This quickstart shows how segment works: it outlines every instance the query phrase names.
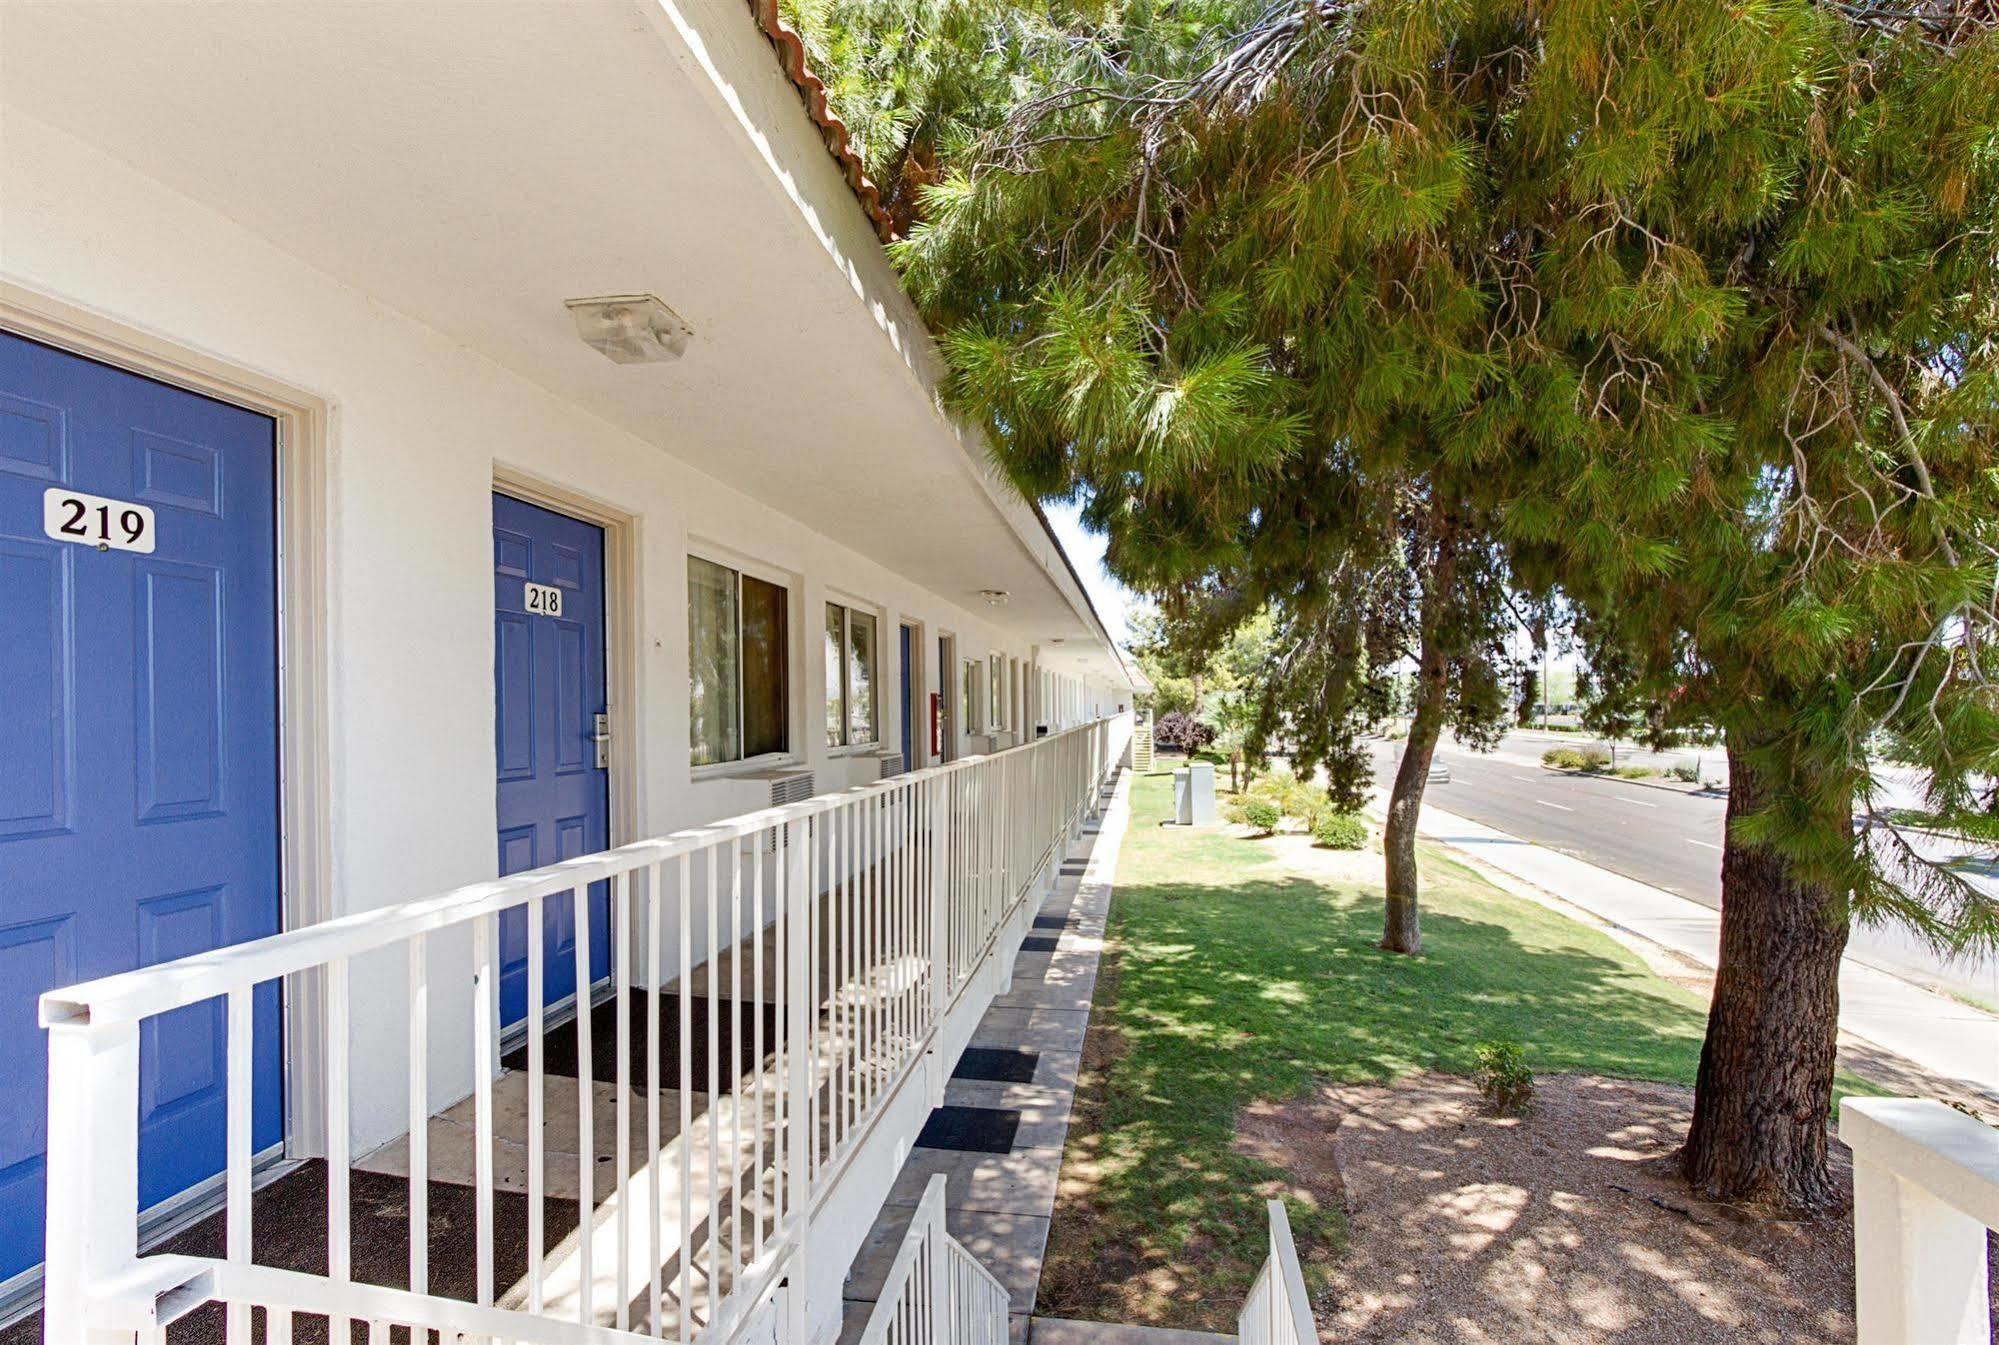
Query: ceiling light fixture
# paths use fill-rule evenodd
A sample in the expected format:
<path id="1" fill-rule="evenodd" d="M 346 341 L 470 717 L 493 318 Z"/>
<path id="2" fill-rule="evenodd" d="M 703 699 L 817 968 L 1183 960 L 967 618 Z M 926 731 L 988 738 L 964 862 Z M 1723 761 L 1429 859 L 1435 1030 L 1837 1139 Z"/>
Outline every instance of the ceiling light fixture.
<path id="1" fill-rule="evenodd" d="M 1000 607 L 1006 605 L 1010 598 L 1010 594 L 1006 590 L 990 589 L 980 590 L 980 595 L 990 607 Z"/>
<path id="2" fill-rule="evenodd" d="M 692 328 L 660 299 L 648 293 L 571 299 L 565 302 L 583 342 L 619 364 L 666 362 L 680 358 L 692 333 Z"/>

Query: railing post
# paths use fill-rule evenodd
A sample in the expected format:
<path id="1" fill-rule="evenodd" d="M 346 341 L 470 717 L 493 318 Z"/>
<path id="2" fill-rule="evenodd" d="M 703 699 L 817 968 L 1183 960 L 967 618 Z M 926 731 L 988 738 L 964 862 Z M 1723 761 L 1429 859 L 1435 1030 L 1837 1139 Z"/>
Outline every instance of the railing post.
<path id="1" fill-rule="evenodd" d="M 1990 1339 L 1986 1248 L 1988 1227 L 1999 1227 L 1999 1141 L 1985 1125 L 1932 1100 L 1894 1099 L 1846 1099 L 1841 1108 L 1840 1135 L 1853 1152 L 1857 1338 L 1861 1345 L 1985 1345 Z"/>
<path id="2" fill-rule="evenodd" d="M 949 1003 L 948 840 L 950 829 L 950 793 L 955 776 L 942 772 L 929 781 L 925 813 L 929 834 L 929 891 L 931 987 L 931 1031 L 941 1033 Z M 946 1087 L 947 1063 L 933 1049 L 930 1098 L 932 1107 L 942 1106 Z"/>
<path id="3" fill-rule="evenodd" d="M 931 1329 L 929 1340 L 937 1345 L 955 1345 L 961 1334 L 954 1329 L 955 1315 L 955 1286 L 948 1254 L 948 1232 L 945 1208 L 945 1177 L 940 1174 L 931 1178 L 921 1202 L 917 1218 L 927 1226 L 926 1250 L 931 1291 L 930 1297 Z"/>
<path id="4" fill-rule="evenodd" d="M 94 1029 L 85 1020 L 48 1023 L 49 1083 L 44 1339 L 69 1345 L 135 1345 L 138 1326 L 116 1328 L 91 1321 L 91 1290 L 117 1279 L 137 1259 L 139 1026 L 135 1021 Z"/>
<path id="5" fill-rule="evenodd" d="M 1918 1186 L 1876 1163 L 1856 1160 L 1853 1167 L 1857 1337 L 1860 1345 L 1987 1345 L 1990 1340 L 1985 1227 Z"/>
<path id="6" fill-rule="evenodd" d="M 816 1131 L 816 1116 L 811 1097 L 812 1060 L 809 1042 L 818 1007 L 810 1002 L 812 960 L 818 956 L 817 934 L 812 917 L 810 850 L 813 842 L 808 818 L 784 823 L 786 950 L 785 1021 L 782 1028 L 786 1045 L 786 1161 L 790 1175 L 783 1187 L 794 1220 L 795 1238 L 786 1304 L 788 1341 L 800 1345 L 810 1338 L 804 1278 L 812 1197 L 811 1163 Z"/>
<path id="7" fill-rule="evenodd" d="M 1012 772 L 1010 759 L 1002 757 L 995 772 L 998 786 L 997 833 L 994 849 L 994 862 L 999 869 L 1000 909 L 999 921 L 1002 933 L 997 948 L 999 979 L 996 995 L 1011 994 L 1018 943 L 1004 932 L 1014 917 L 1014 889 L 1012 873 Z M 985 825 L 994 826 L 990 816 Z"/>

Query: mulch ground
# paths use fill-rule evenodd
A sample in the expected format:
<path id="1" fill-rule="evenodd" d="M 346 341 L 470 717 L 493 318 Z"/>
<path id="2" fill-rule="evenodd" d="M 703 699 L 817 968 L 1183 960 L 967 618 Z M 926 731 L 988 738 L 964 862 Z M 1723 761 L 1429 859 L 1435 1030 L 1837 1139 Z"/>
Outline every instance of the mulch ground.
<path id="1" fill-rule="evenodd" d="M 1238 1144 L 1294 1174 L 1296 1198 L 1338 1202 L 1347 1212 L 1351 1240 L 1342 1251 L 1312 1267 L 1321 1335 L 1328 1341 L 1450 1345 L 1533 1341 L 1556 1345 L 1736 1345 L 1740 1342 L 1853 1341 L 1852 1225 L 1846 1213 L 1805 1221 L 1774 1219 L 1693 1198 L 1674 1170 L 1671 1157 L 1690 1120 L 1691 1089 L 1581 1075 L 1544 1077 L 1524 1118 L 1490 1117 L 1473 1085 L 1461 1077 L 1422 1073 L 1384 1088 L 1330 1088 L 1290 1103 L 1252 1106 L 1240 1118 Z M 1835 1143 L 1836 1177 L 1850 1196 L 1849 1155 Z"/>

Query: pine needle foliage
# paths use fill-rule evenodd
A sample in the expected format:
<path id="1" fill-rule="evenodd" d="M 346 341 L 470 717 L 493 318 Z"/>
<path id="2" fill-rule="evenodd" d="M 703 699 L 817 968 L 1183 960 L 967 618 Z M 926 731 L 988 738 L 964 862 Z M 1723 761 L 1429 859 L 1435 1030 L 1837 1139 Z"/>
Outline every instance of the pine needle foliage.
<path id="1" fill-rule="evenodd" d="M 1388 537 L 1378 493 L 1418 486 L 1491 519 L 1510 571 L 1585 608 L 1635 680 L 1680 717 L 1720 724 L 1773 775 L 1779 797 L 1741 828 L 1871 916 L 1898 916 L 1944 946 L 1999 940 L 1999 913 L 1945 873 L 1909 863 L 1887 817 L 1880 844 L 1856 843 L 1841 818 L 1870 788 L 1867 744 L 1885 728 L 1929 771 L 1937 811 L 1975 809 L 1975 782 L 1999 766 L 1999 710 L 1990 680 L 1999 422 L 1994 219 L 1999 210 L 1999 45 L 1975 22 L 1941 43 L 1927 27 L 1803 0 L 1625 5 L 1407 1 L 1242 8 L 1217 36 L 1132 57 L 1105 41 L 1089 73 L 1021 101 L 927 202 L 928 217 L 897 250 L 911 290 L 943 332 L 954 402 L 990 429 L 1002 464 L 1030 493 L 1085 493 L 1121 575 L 1154 590 L 1217 574 L 1321 582 L 1366 526 Z"/>
<path id="2" fill-rule="evenodd" d="M 910 290 L 944 338 L 953 404 L 989 430 L 999 462 L 1029 494 L 1083 497 L 1114 569 L 1137 587 L 1304 595 L 1318 628 L 1398 560 L 1463 619 L 1418 680 L 1473 666 L 1491 605 L 1465 595 L 1483 578 L 1577 611 L 1608 703 L 1645 707 L 1655 732 L 1698 721 L 1724 732 L 1735 782 L 1725 857 L 1723 958 L 1684 1170 L 1710 1194 L 1821 1208 L 1834 1199 L 1825 1156 L 1840 960 L 1849 918 L 1902 921 L 1944 950 L 1999 946 L 1999 905 L 1926 856 L 1873 800 L 1872 747 L 1887 740 L 1924 772 L 1933 816 L 1968 817 L 1999 764 L 1999 242 L 1999 47 L 1990 3 L 1623 0 L 1289 0 L 1214 9 L 1198 34 L 1140 15 L 1145 42 L 1121 42 L 1122 11 L 1094 16 L 925 197 L 921 220 L 896 250 Z M 1364 636 L 1319 640 L 1327 668 L 1351 661 Z"/>

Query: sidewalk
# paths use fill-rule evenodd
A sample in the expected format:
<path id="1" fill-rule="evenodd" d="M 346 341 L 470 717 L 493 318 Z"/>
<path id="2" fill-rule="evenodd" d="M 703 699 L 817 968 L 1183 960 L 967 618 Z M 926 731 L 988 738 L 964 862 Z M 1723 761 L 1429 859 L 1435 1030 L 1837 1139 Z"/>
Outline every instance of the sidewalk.
<path id="1" fill-rule="evenodd" d="M 946 1228 L 1006 1287 L 1010 1296 L 1010 1345 L 1022 1345 L 1041 1328 L 1033 1318 L 1038 1288 L 1122 839 L 1129 820 L 1133 772 L 1126 770 L 1103 797 L 1101 820 L 1085 823 L 1080 841 L 1066 853 L 1015 963 L 1012 987 L 989 1008 L 947 1085 L 945 1100 L 916 1142 L 848 1275 L 841 1345 L 859 1340 L 916 1207 L 931 1176 L 946 1175 Z M 1188 1345 L 1183 1341 L 1113 1337 L 1095 1345 Z M 1050 1333 L 1064 1343 L 1078 1340 L 1057 1322 Z"/>
<path id="2" fill-rule="evenodd" d="M 1711 969 L 1718 961 L 1720 912 L 1426 804 L 1419 819 L 1419 835 L 1454 848 L 1485 867 L 1545 891 L 1608 922 Z M 1936 1074 L 1961 1081 L 1999 1103 L 1999 1018 L 1848 959 L 1840 977 L 1841 1029 Z"/>

